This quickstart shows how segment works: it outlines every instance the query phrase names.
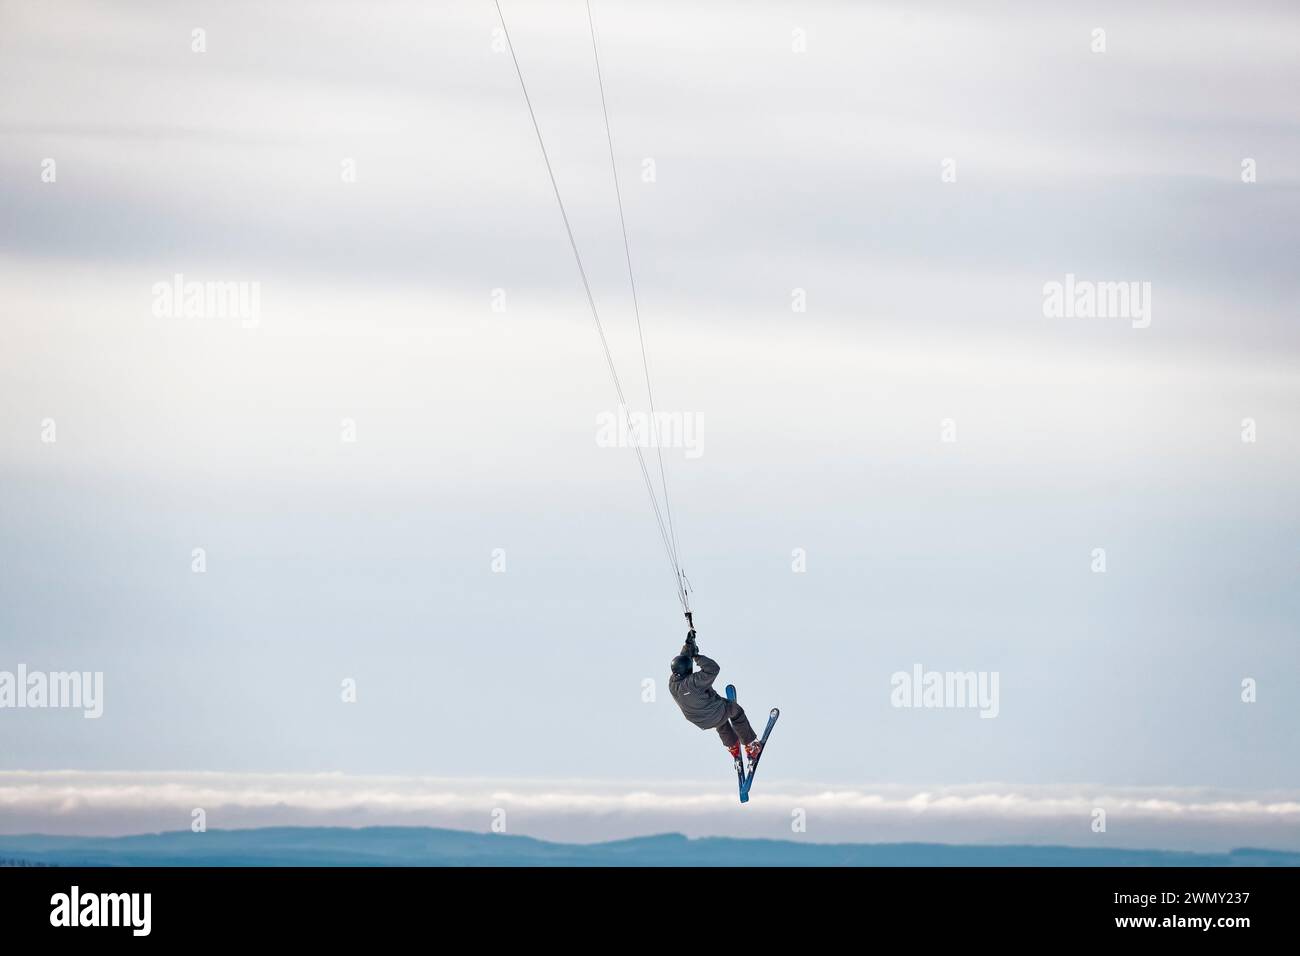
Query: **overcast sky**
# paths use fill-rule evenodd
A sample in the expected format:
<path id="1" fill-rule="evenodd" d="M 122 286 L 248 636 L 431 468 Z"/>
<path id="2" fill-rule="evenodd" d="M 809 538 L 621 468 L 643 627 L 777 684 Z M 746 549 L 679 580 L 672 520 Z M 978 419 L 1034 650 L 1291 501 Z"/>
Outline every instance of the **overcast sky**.
<path id="1" fill-rule="evenodd" d="M 789 804 L 826 783 L 849 792 L 1111 793 L 1156 792 L 1268 805 L 1251 842 L 1294 846 L 1300 814 L 1300 587 L 1300 271 L 1300 12 L 1292 4 L 1095 4 L 1074 13 L 1034 5 L 597 3 L 602 65 L 658 406 L 700 423 L 700 456 L 668 448 L 664 463 L 705 654 L 716 656 L 753 716 L 783 708 L 761 783 L 774 795 L 768 836 L 789 836 Z M 666 667 L 684 630 L 632 452 L 595 441 L 614 398 L 541 157 L 491 3 L 0 3 L 0 669 L 103 671 L 104 714 L 0 709 L 0 771 L 34 771 L 169 772 L 378 774 L 458 780 L 587 780 L 603 792 L 668 791 L 735 800 L 730 765 L 715 736 L 687 725 L 666 695 Z M 643 395 L 618 219 L 583 2 L 502 3 L 628 395 Z M 891 706 L 891 674 L 923 668 L 999 674 L 999 714 Z M 1044 283 L 1080 280 L 1150 283 L 1150 321 L 1044 317 Z M 179 273 L 192 282 L 258 282 L 259 320 L 157 315 L 154 287 Z M 53 829 L 65 779 L 25 778 L 21 830 Z M 675 824 L 648 815 L 625 827 L 732 833 L 736 822 L 684 801 Z M 854 824 L 852 799 L 818 836 L 888 839 L 893 829 Z M 935 838 L 1038 837 L 973 817 Z M 82 794 L 77 826 L 100 830 L 119 818 Z M 577 812 L 545 833 L 574 839 L 604 831 Z M 1046 801 L 1071 827 L 1084 804 Z"/>

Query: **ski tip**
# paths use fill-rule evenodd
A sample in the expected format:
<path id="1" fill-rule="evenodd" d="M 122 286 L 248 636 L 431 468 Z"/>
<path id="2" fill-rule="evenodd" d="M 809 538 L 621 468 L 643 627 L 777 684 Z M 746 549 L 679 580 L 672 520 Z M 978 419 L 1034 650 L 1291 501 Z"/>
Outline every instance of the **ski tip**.
<path id="1" fill-rule="evenodd" d="M 744 804 L 748 802 L 749 798 L 749 794 L 746 792 L 742 792 L 739 797 L 740 803 Z"/>
<path id="2" fill-rule="evenodd" d="M 771 709 L 769 716 L 774 719 L 778 717 L 780 713 L 779 708 L 775 707 Z"/>
<path id="3" fill-rule="evenodd" d="M 737 694 L 735 686 L 729 683 L 725 688 L 725 695 L 728 700 L 734 702 L 737 700 Z"/>

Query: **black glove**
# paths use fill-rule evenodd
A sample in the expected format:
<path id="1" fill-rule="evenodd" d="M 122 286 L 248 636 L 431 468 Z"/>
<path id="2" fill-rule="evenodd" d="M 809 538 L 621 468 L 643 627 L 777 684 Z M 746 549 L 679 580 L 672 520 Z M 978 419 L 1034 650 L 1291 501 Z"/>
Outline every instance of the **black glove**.
<path id="1" fill-rule="evenodd" d="M 691 658 L 693 658 L 698 655 L 698 648 L 696 644 L 696 633 L 692 628 L 688 633 L 685 643 L 689 650 Z"/>

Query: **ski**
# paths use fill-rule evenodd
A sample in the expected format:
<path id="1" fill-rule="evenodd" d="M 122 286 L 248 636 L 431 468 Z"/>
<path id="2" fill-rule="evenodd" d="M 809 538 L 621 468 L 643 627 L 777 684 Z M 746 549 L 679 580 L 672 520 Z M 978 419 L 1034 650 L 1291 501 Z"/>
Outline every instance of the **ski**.
<path id="1" fill-rule="evenodd" d="M 745 772 L 743 758 L 738 754 L 734 762 L 738 778 L 738 787 L 742 803 L 745 799 Z M 725 695 L 727 700 L 731 702 L 735 702 L 737 698 L 737 693 L 734 685 L 728 684 L 725 688 Z"/>
<path id="2" fill-rule="evenodd" d="M 748 773 L 741 782 L 740 791 L 740 803 L 748 802 L 750 789 L 758 765 L 763 755 L 766 751 L 766 745 L 769 736 L 778 718 L 780 713 L 778 708 L 772 708 L 764 731 L 761 738 L 761 744 L 759 754 L 750 765 Z"/>

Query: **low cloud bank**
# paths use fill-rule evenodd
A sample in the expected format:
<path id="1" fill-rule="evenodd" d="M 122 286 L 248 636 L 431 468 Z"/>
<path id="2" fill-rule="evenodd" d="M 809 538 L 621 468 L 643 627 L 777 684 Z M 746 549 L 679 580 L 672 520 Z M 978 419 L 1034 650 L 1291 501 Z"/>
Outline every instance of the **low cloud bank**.
<path id="1" fill-rule="evenodd" d="M 1213 850 L 1246 846 L 1300 850 L 1300 792 L 1274 791 L 1248 794 L 1200 788 L 1125 788 L 1079 785 L 1018 786 L 996 783 L 935 788 L 883 785 L 847 787 L 783 782 L 756 786 L 752 803 L 742 808 L 728 787 L 697 783 L 614 784 L 595 781 L 503 780 L 295 773 L 0 771 L 0 834 L 116 835 L 190 828 L 196 810 L 202 810 L 208 828 L 230 829 L 290 825 L 330 826 L 413 825 L 484 831 L 504 825 L 506 832 L 565 842 L 588 842 L 667 832 L 698 836 L 729 836 L 835 842 L 1049 843 L 1068 845 Z M 1104 811 L 1105 831 L 1093 829 Z"/>

